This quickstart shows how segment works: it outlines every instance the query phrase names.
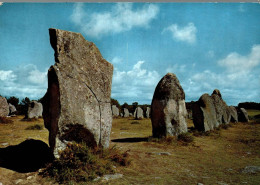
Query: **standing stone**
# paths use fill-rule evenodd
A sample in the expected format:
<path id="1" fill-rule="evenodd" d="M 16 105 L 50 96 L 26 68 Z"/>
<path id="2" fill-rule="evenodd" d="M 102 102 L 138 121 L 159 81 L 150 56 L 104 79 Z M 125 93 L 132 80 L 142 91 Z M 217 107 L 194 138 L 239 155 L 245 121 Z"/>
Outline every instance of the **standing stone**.
<path id="1" fill-rule="evenodd" d="M 36 101 L 31 101 L 29 104 L 27 115 L 26 117 L 30 119 L 34 118 L 39 119 L 37 118 L 42 117 L 43 109 L 43 107 L 41 103 Z"/>
<path id="2" fill-rule="evenodd" d="M 118 115 L 119 117 L 119 110 L 116 105 L 112 105 L 112 115 L 117 117 Z"/>
<path id="3" fill-rule="evenodd" d="M 217 127 L 222 124 L 228 124 L 230 121 L 231 117 L 229 108 L 226 103 L 222 98 L 222 96 L 219 90 L 217 89 L 215 89 L 212 94 L 211 97 L 213 101 L 215 107 L 216 113 L 217 125 L 216 125 Z"/>
<path id="4" fill-rule="evenodd" d="M 142 108 L 138 107 L 135 109 L 134 115 L 135 119 L 143 119 L 144 117 Z"/>
<path id="5" fill-rule="evenodd" d="M 249 122 L 248 114 L 246 110 L 243 108 L 239 108 L 237 109 L 238 117 L 238 121 L 241 122 Z"/>
<path id="6" fill-rule="evenodd" d="M 151 110 L 150 107 L 147 107 L 146 109 L 145 116 L 146 114 L 146 118 L 150 118 L 150 114 Z"/>
<path id="7" fill-rule="evenodd" d="M 7 102 L 6 98 L 5 98 L 1 96 L 0 97 L 0 117 L 4 117 L 8 116 L 9 112 L 9 106 Z"/>
<path id="8" fill-rule="evenodd" d="M 134 115 L 132 113 L 128 113 L 130 114 L 128 115 L 132 117 Z"/>
<path id="9" fill-rule="evenodd" d="M 175 74 L 167 73 L 159 82 L 156 87 L 153 97 L 151 108 L 151 118 L 153 130 L 153 137 L 174 136 L 187 132 L 187 125 L 186 120 L 187 112 L 185 104 L 185 94 Z"/>
<path id="10" fill-rule="evenodd" d="M 48 89 L 43 99 L 44 105 L 44 122 L 45 126 L 49 131 L 49 140 L 50 146 L 53 151 L 55 156 L 59 157 L 59 151 L 64 150 L 68 142 L 84 142 L 91 147 L 100 146 L 105 148 L 109 148 L 110 134 L 112 123 L 112 116 L 110 100 L 113 70 L 113 65 L 105 60 L 102 56 L 99 50 L 94 43 L 85 40 L 81 34 L 72 32 L 55 29 L 49 29 L 51 47 L 55 50 L 55 64 L 51 66 L 48 72 Z"/>
<path id="11" fill-rule="evenodd" d="M 198 101 L 193 104 L 192 109 L 192 115 L 195 128 L 200 131 L 207 131 L 212 130 L 218 126 L 219 124 L 219 123 L 216 118 L 216 111 L 214 103 L 212 97 L 207 94 L 203 94 Z"/>
<path id="12" fill-rule="evenodd" d="M 229 106 L 230 116 L 231 114 L 231 120 L 229 121 L 236 123 L 238 122 L 238 116 L 236 108 L 232 106 Z"/>
<path id="13" fill-rule="evenodd" d="M 124 114 L 123 112 L 124 117 L 129 117 L 129 110 L 126 108 L 124 108 L 123 110 Z"/>
<path id="14" fill-rule="evenodd" d="M 10 115 L 15 113 L 17 111 L 15 106 L 10 103 L 8 104 L 9 106 L 9 113 Z"/>

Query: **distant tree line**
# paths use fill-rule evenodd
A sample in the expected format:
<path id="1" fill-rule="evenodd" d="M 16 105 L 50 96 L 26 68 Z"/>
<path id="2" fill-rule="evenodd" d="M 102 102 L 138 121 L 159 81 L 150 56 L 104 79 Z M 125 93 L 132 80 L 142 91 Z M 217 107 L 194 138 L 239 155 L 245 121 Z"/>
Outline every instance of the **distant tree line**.
<path id="1" fill-rule="evenodd" d="M 250 102 L 241 102 L 243 103 L 239 103 L 238 106 L 240 108 L 251 109 L 260 110 L 260 103 Z"/>
<path id="2" fill-rule="evenodd" d="M 115 99 L 111 98 L 111 106 L 114 105 L 118 106 L 116 107 L 119 108 L 121 114 L 122 112 L 123 114 L 123 109 L 126 108 L 128 109 L 130 113 L 134 113 L 135 109 L 138 107 L 142 108 L 145 112 L 147 108 L 147 107 L 151 107 L 151 106 L 147 104 L 141 105 L 138 104 L 138 102 L 134 102 L 130 105 L 125 102 L 124 104 L 120 105 L 118 101 Z"/>

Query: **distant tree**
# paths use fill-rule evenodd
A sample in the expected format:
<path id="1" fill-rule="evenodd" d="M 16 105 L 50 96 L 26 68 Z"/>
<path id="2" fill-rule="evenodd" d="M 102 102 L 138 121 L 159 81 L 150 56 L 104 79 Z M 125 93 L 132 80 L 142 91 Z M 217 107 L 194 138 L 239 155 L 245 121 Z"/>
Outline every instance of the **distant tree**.
<path id="1" fill-rule="evenodd" d="M 19 98 L 17 98 L 13 96 L 11 98 L 10 96 L 7 100 L 7 102 L 15 106 L 16 107 L 17 107 L 19 102 Z"/>
<path id="2" fill-rule="evenodd" d="M 17 109 L 18 114 L 22 115 L 26 115 L 28 110 L 29 102 L 30 104 L 30 99 L 27 97 L 23 99 L 22 100 L 18 106 Z"/>
<path id="3" fill-rule="evenodd" d="M 251 109 L 260 110 L 260 103 L 252 102 L 241 102 L 243 103 L 239 103 L 238 106 L 240 108 Z"/>
<path id="4" fill-rule="evenodd" d="M 115 99 L 111 98 L 111 106 L 114 105 L 116 105 L 120 110 L 120 105 L 118 101 Z"/>

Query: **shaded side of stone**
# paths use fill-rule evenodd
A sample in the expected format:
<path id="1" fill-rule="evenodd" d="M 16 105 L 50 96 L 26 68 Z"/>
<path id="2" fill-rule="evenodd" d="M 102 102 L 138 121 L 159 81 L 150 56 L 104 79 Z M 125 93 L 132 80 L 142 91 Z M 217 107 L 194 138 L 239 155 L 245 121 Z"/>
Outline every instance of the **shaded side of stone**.
<path id="1" fill-rule="evenodd" d="M 238 116 L 236 108 L 233 106 L 229 106 L 230 115 L 231 117 L 230 121 L 234 123 L 237 123 L 238 121 Z"/>
<path id="2" fill-rule="evenodd" d="M 241 122 L 249 122 L 248 114 L 246 110 L 243 108 L 237 108 L 238 117 L 238 121 Z"/>

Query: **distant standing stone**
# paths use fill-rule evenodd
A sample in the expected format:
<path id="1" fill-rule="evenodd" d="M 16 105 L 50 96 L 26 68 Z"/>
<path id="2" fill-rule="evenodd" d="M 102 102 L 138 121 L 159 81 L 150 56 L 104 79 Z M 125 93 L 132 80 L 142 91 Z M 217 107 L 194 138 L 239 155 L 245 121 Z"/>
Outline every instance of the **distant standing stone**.
<path id="1" fill-rule="evenodd" d="M 37 118 L 42 117 L 43 107 L 41 103 L 36 101 L 31 101 L 29 104 L 27 115 L 27 118 L 31 119 L 34 118 L 39 119 Z"/>
<path id="2" fill-rule="evenodd" d="M 241 122 L 249 122 L 248 114 L 246 110 L 243 108 L 239 108 L 237 109 L 238 117 L 238 121 Z"/>
<path id="3" fill-rule="evenodd" d="M 187 125 L 186 121 L 187 113 L 185 102 L 185 94 L 175 74 L 167 73 L 159 82 L 156 87 L 153 98 L 151 106 L 151 117 L 153 133 L 153 137 L 174 136 L 187 132 Z"/>
<path id="4" fill-rule="evenodd" d="M 49 29 L 50 39 L 51 45 L 55 52 L 55 64 L 51 66 L 48 72 L 48 89 L 43 99 L 44 105 L 44 122 L 45 126 L 49 131 L 49 142 L 55 156 L 59 158 L 59 151 L 64 150 L 69 142 L 84 142 L 90 147 L 94 147 L 99 146 L 105 148 L 109 148 L 110 134 L 112 123 L 112 114 L 110 101 L 113 70 L 113 65 L 105 60 L 102 56 L 99 50 L 94 43 L 85 40 L 81 34 L 57 29 Z"/>
<path id="5" fill-rule="evenodd" d="M 6 98 L 5 98 L 1 96 L 0 97 L 0 117 L 4 117 L 8 116 L 9 112 L 9 106 L 7 102 Z"/>
<path id="6" fill-rule="evenodd" d="M 147 107 L 146 110 L 146 118 L 150 118 L 150 114 L 151 110 L 150 107 Z"/>
<path id="7" fill-rule="evenodd" d="M 238 116 L 236 108 L 233 106 L 229 106 L 230 116 L 231 114 L 231 120 L 229 121 L 236 123 L 238 122 Z"/>
<path id="8" fill-rule="evenodd" d="M 143 109 L 139 107 L 137 107 L 134 113 L 135 120 L 136 119 L 143 119 L 144 117 L 143 113 Z"/>
<path id="9" fill-rule="evenodd" d="M 115 116 L 119 116 L 119 110 L 116 105 L 112 105 L 112 115 Z"/>
<path id="10" fill-rule="evenodd" d="M 10 115 L 15 113 L 17 111 L 15 106 L 10 103 L 9 104 L 9 113 Z"/>
<path id="11" fill-rule="evenodd" d="M 123 112 L 124 116 L 125 117 L 129 117 L 129 110 L 126 108 L 123 109 L 124 114 Z"/>

